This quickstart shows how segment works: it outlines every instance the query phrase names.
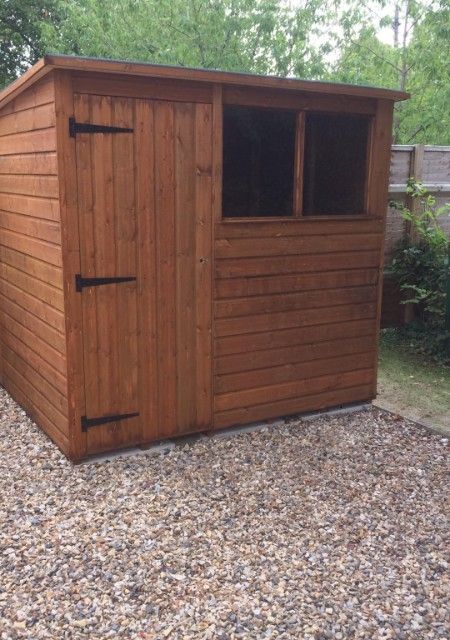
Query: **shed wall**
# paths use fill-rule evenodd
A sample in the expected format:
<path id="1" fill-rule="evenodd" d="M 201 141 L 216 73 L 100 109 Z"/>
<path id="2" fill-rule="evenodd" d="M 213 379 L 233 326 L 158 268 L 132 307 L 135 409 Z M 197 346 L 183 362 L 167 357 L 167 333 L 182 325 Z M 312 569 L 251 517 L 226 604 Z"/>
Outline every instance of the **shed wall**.
<path id="1" fill-rule="evenodd" d="M 377 334 L 376 323 L 379 257 L 381 242 L 381 223 L 378 219 L 354 222 L 311 222 L 240 224 L 219 224 L 216 228 L 215 253 L 216 257 L 214 315 L 215 339 L 214 379 L 215 399 L 215 426 L 219 427 L 371 398 L 374 381 L 373 361 Z"/>
<path id="2" fill-rule="evenodd" d="M 2 384 L 33 418 L 62 448 L 66 449 L 68 440 L 66 358 L 66 351 L 58 177 L 57 172 L 54 88 L 52 76 L 48 76 L 22 93 L 0 111 L 0 250 L 1 266 L 0 289 L 1 309 L 0 313 Z"/>

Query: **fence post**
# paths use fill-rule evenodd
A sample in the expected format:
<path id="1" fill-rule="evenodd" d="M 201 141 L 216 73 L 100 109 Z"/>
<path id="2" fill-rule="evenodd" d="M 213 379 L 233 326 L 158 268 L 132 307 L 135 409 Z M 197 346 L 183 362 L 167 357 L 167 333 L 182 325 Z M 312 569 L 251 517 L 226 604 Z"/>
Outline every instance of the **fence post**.
<path id="1" fill-rule="evenodd" d="M 413 177 L 417 181 L 422 181 L 423 175 L 424 153 L 426 147 L 422 144 L 417 144 L 413 146 L 410 160 L 409 177 Z M 407 221 L 405 227 L 405 234 L 411 244 L 417 239 L 416 230 L 409 220 Z M 420 204 L 417 199 L 407 195 L 406 198 L 406 205 L 413 215 L 414 216 L 418 211 Z M 409 304 L 405 306 L 405 311 L 404 320 L 406 324 L 410 323 L 414 318 L 414 310 L 413 305 Z"/>
<path id="2" fill-rule="evenodd" d="M 409 177 L 413 177 L 417 181 L 422 181 L 423 177 L 424 153 L 425 146 L 422 144 L 415 144 L 411 154 L 410 162 Z M 416 213 L 419 207 L 419 203 L 416 198 L 408 196 L 406 198 L 406 205 L 413 215 Z M 409 221 L 406 224 L 406 234 L 413 242 L 416 238 L 414 228 Z"/>

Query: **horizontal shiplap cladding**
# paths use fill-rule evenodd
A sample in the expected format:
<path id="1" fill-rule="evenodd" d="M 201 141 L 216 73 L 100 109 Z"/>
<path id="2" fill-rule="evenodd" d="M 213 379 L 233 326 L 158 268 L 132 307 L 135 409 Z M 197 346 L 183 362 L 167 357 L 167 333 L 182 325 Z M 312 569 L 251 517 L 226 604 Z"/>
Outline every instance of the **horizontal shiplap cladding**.
<path id="1" fill-rule="evenodd" d="M 44 104 L 54 103 L 55 94 L 53 78 L 49 75 L 25 91 L 9 102 L 1 109 L 0 114 L 2 117 L 12 113 L 16 113 L 37 107 Z"/>
<path id="2" fill-rule="evenodd" d="M 307 362 L 289 363 L 255 370 L 232 373 L 215 377 L 215 393 L 220 394 L 255 389 L 262 386 L 269 387 L 280 384 L 302 380 L 309 380 L 317 377 L 335 373 L 337 374 L 372 367 L 374 355 L 374 342 L 366 341 L 366 344 L 362 345 L 363 351 L 353 354 L 345 354 L 332 358 L 326 358 Z"/>
<path id="3" fill-rule="evenodd" d="M 301 310 L 366 302 L 375 302 L 377 295 L 377 286 L 368 286 L 366 287 L 349 287 L 342 289 L 319 290 L 284 294 L 274 294 L 263 296 L 254 296 L 247 298 L 239 298 L 216 301 L 214 306 L 215 318 L 236 318 L 242 316 L 257 314 L 268 314 L 285 311 Z"/>
<path id="4" fill-rule="evenodd" d="M 343 389 L 328 389 L 309 395 L 279 400 L 257 405 L 215 412 L 214 422 L 216 428 L 224 428 L 232 425 L 243 424 L 254 421 L 263 420 L 321 409 L 351 402 L 365 401 L 372 396 L 372 382 L 368 384 L 356 384 Z"/>
<path id="5" fill-rule="evenodd" d="M 217 278 L 228 278 L 255 277 L 266 275 L 329 271 L 348 269 L 375 268 L 379 265 L 379 249 L 370 251 L 360 251 L 314 254 L 264 257 L 238 258 L 216 260 L 215 274 Z"/>
<path id="6" fill-rule="evenodd" d="M 0 111 L 0 137 L 25 132 L 29 132 L 38 130 L 51 128 L 55 126 L 55 111 L 53 102 L 41 105 L 13 113 L 3 115 Z"/>
<path id="7" fill-rule="evenodd" d="M 229 374 L 242 373 L 257 370 L 274 368 L 280 366 L 286 366 L 290 367 L 295 363 L 304 363 L 338 356 L 361 353 L 373 350 L 375 343 L 375 335 L 370 326 L 366 325 L 356 330 L 362 331 L 362 335 L 356 335 L 340 337 L 319 342 L 312 342 L 304 344 L 290 344 L 284 347 L 276 347 L 241 353 L 218 356 L 215 361 L 215 373 L 219 376 L 225 376 Z"/>
<path id="8" fill-rule="evenodd" d="M 293 255 L 330 252 L 370 250 L 377 249 L 381 242 L 381 234 L 323 234 L 311 236 L 304 236 L 300 235 L 287 237 L 245 238 L 220 239 L 215 242 L 215 259 L 278 256 Z"/>
<path id="9" fill-rule="evenodd" d="M 368 384 L 373 381 L 373 375 L 372 366 L 374 357 L 369 365 L 367 360 L 361 359 L 361 365 L 358 369 L 344 372 L 338 372 L 326 375 L 276 384 L 265 385 L 250 389 L 215 395 L 214 405 L 216 411 L 245 408 L 267 404 L 282 400 L 294 399 L 304 396 L 333 390 L 338 390 Z"/>
<path id="10" fill-rule="evenodd" d="M 215 339 L 215 354 L 217 366 L 219 371 L 223 361 L 225 369 L 229 361 L 233 362 L 234 356 L 242 355 L 241 364 L 252 368 L 253 357 L 258 366 L 259 360 L 259 351 L 278 350 L 286 347 L 295 350 L 295 346 L 307 344 L 312 345 L 317 343 L 360 336 L 375 335 L 375 326 L 372 318 L 362 318 L 341 322 L 332 319 L 320 325 L 312 325 L 301 327 L 286 328 L 243 334 L 221 336 Z"/>
<path id="11" fill-rule="evenodd" d="M 66 443 L 68 422 L 66 348 L 63 289 L 61 235 L 59 216 L 59 193 L 57 173 L 54 92 L 52 78 L 49 77 L 20 95 L 0 112 L 0 257 L 1 265 L 0 300 L 2 331 L 3 384 L 13 396 L 57 443 Z"/>
<path id="12" fill-rule="evenodd" d="M 375 285 L 378 283 L 379 274 L 377 267 L 362 269 L 351 269 L 336 271 L 328 271 L 315 273 L 273 274 L 260 276 L 223 279 L 215 279 L 215 294 L 217 305 L 221 299 L 235 298 L 273 294 L 323 290 L 349 287 Z"/>
<path id="13" fill-rule="evenodd" d="M 9 175 L 13 174 L 20 175 L 57 176 L 57 160 L 55 151 L 49 152 L 30 153 L 20 154 L 14 154 L 6 156 L 0 156 L 0 174 L 5 175 Z"/>
<path id="14" fill-rule="evenodd" d="M 318 324 L 326 324 L 334 321 L 346 322 L 351 320 L 369 318 L 375 321 L 376 315 L 376 301 L 366 303 L 317 308 L 284 312 L 274 312 L 270 314 L 255 314 L 230 318 L 223 318 L 215 321 L 216 337 L 278 330 L 279 329 L 308 326 Z"/>
<path id="15" fill-rule="evenodd" d="M 243 221 L 217 224 L 215 240 L 214 339 L 214 407 L 216 428 L 370 398 L 372 394 L 376 325 L 377 289 L 379 274 L 379 259 L 382 243 L 382 220 L 361 217 L 353 220 Z"/>

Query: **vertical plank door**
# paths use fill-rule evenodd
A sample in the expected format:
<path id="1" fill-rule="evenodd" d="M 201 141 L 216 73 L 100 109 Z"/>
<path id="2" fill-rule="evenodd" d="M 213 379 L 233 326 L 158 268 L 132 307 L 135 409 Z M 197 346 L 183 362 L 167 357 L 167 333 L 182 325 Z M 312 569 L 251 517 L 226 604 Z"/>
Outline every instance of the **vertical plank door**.
<path id="1" fill-rule="evenodd" d="M 212 425 L 211 304 L 212 300 L 212 109 L 210 104 L 154 101 L 153 106 L 154 128 L 154 202 L 156 251 L 156 364 L 158 372 L 158 408 L 157 417 L 159 438 L 204 430 Z"/>
<path id="2" fill-rule="evenodd" d="M 137 277 L 137 215 L 135 203 L 134 168 L 134 137 L 132 132 L 108 133 L 77 132 L 76 145 L 81 277 L 86 281 L 79 294 L 82 298 L 83 320 L 83 359 L 85 387 L 85 414 L 80 427 L 86 434 L 86 453 L 90 454 L 136 444 L 142 440 L 142 432 L 138 386 L 138 337 L 137 280 L 112 283 L 95 284 L 94 278 Z M 129 99 L 87 95 L 75 95 L 75 117 L 77 122 L 112 126 L 132 129 L 134 122 L 134 103 Z"/>
<path id="3" fill-rule="evenodd" d="M 75 95 L 75 114 L 77 122 L 134 129 L 130 132 L 76 134 L 76 142 L 81 269 L 83 278 L 135 277 L 135 281 L 82 287 L 85 396 L 86 400 L 86 450 L 88 454 L 202 430 L 212 426 L 211 312 L 212 286 L 211 158 L 212 154 L 211 104 L 126 99 L 88 95 Z M 96 420 L 112 418 L 103 424 L 94 424 Z"/>

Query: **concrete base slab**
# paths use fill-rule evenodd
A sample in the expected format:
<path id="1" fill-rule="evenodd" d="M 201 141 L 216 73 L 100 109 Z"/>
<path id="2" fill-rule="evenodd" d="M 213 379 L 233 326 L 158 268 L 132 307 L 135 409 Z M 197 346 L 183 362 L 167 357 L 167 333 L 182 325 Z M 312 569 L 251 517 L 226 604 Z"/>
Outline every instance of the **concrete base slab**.
<path id="1" fill-rule="evenodd" d="M 119 458 L 124 458 L 136 456 L 153 456 L 164 455 L 175 448 L 176 444 L 172 441 L 166 441 L 162 442 L 159 442 L 149 446 L 148 448 L 138 448 L 138 447 L 105 453 L 82 460 L 79 464 L 92 464 L 101 463 L 118 459 Z"/>
<path id="2" fill-rule="evenodd" d="M 228 438 L 243 433 L 250 433 L 250 432 L 267 430 L 268 428 L 284 426 L 286 423 L 284 419 L 278 419 L 280 420 L 251 423 L 251 424 L 233 427 L 226 429 L 221 430 L 208 432 L 208 436 L 220 439 Z"/>
<path id="3" fill-rule="evenodd" d="M 342 407 L 338 407 L 304 414 L 300 414 L 294 418 L 296 420 L 313 420 L 321 417 L 336 416 L 354 413 L 369 410 L 372 406 L 370 402 L 353 405 L 350 405 Z"/>

